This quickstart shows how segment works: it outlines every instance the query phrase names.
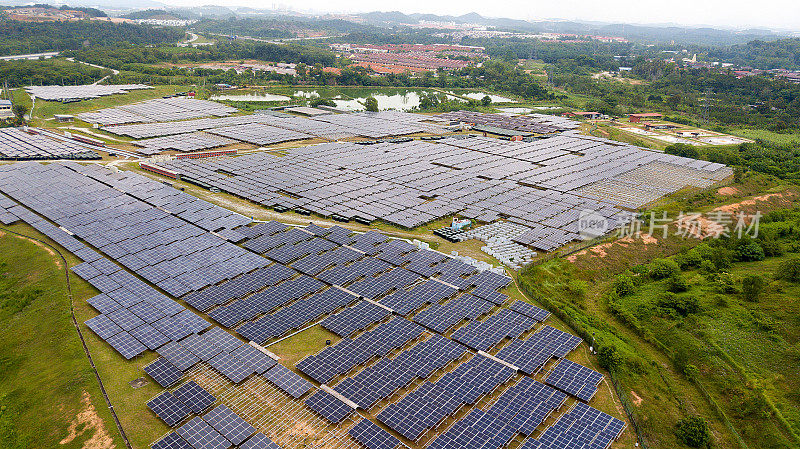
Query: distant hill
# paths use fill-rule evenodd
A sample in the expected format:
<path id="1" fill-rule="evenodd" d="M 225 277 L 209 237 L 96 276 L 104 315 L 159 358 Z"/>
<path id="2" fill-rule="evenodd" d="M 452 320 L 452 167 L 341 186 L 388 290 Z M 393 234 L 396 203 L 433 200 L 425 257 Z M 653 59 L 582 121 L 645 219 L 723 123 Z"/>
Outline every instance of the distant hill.
<path id="1" fill-rule="evenodd" d="M 705 45 L 725 45 L 742 44 L 756 39 L 767 40 L 774 40 L 783 36 L 768 30 L 754 29 L 740 31 L 719 29 L 708 27 L 692 27 L 593 23 L 569 21 L 540 21 L 532 22 L 523 20 L 506 18 L 488 18 L 474 12 L 459 16 L 424 14 L 406 14 L 396 11 L 384 12 L 376 11 L 358 15 L 369 23 L 377 25 L 405 25 L 418 23 L 420 20 L 482 25 L 504 30 L 535 33 L 543 32 L 615 36 L 648 43 L 671 43 Z"/>

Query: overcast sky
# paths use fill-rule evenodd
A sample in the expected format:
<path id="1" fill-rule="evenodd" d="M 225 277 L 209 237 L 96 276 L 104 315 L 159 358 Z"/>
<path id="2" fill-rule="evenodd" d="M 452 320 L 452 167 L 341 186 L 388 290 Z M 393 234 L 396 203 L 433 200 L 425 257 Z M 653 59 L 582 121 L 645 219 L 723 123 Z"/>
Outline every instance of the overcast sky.
<path id="1" fill-rule="evenodd" d="M 416 12 L 459 15 L 471 12 L 475 12 L 488 17 L 505 17 L 531 20 L 556 19 L 649 24 L 670 23 L 690 25 L 710 25 L 729 28 L 764 27 L 790 29 L 800 32 L 800 0 L 671 0 L 663 1 L 641 0 L 503 0 L 497 1 L 475 0 L 332 0 L 295 0 L 290 2 L 278 0 L 257 0 L 250 3 L 244 0 L 175 0 L 183 5 L 215 4 L 230 6 L 242 5 L 259 8 L 270 8 L 274 6 L 289 5 L 291 9 L 300 11 L 333 12 L 401 11 L 407 13 Z"/>

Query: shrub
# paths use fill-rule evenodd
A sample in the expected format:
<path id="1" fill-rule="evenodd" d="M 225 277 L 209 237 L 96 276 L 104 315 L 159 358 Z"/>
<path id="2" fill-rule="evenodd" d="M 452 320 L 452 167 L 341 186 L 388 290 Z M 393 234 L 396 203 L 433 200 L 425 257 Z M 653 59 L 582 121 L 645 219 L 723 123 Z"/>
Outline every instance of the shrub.
<path id="1" fill-rule="evenodd" d="M 669 259 L 655 259 L 650 265 L 650 276 L 655 279 L 664 279 L 669 277 L 680 272 L 680 268 L 677 263 L 673 260 Z"/>
<path id="2" fill-rule="evenodd" d="M 703 260 L 700 265 L 699 269 L 703 272 L 709 274 L 711 274 L 717 272 L 717 268 L 715 264 L 710 260 Z"/>
<path id="3" fill-rule="evenodd" d="M 683 443 L 690 447 L 698 448 L 706 446 L 710 443 L 711 435 L 707 423 L 704 419 L 698 416 L 691 416 L 683 419 L 677 423 L 675 432 L 678 439 Z"/>
<path id="4" fill-rule="evenodd" d="M 617 295 L 621 297 L 631 294 L 635 291 L 635 285 L 634 281 L 632 277 L 626 274 L 621 274 L 615 278 L 613 284 L 613 288 Z"/>
<path id="5" fill-rule="evenodd" d="M 688 144 L 680 143 L 676 143 L 665 147 L 664 151 L 665 153 L 680 156 L 682 157 L 698 159 L 700 155 L 698 150 L 693 146 Z"/>
<path id="6" fill-rule="evenodd" d="M 676 273 L 669 277 L 667 283 L 667 287 L 670 292 L 677 293 L 685 292 L 689 289 L 689 285 L 684 276 L 680 273 Z"/>
<path id="7" fill-rule="evenodd" d="M 700 266 L 703 261 L 703 259 L 699 251 L 695 247 L 687 252 L 679 254 L 675 256 L 675 260 L 682 270 L 690 267 L 696 267 Z"/>
<path id="8" fill-rule="evenodd" d="M 746 275 L 742 280 L 742 293 L 745 299 L 749 301 L 756 301 L 767 286 L 766 280 L 760 275 L 755 274 L 753 275 Z"/>
<path id="9" fill-rule="evenodd" d="M 721 272 L 716 275 L 714 282 L 718 291 L 722 293 L 736 293 L 737 291 L 736 284 L 731 274 L 727 272 Z"/>
<path id="10" fill-rule="evenodd" d="M 785 251 L 782 243 L 774 239 L 766 239 L 758 241 L 766 257 L 775 257 L 783 255 Z"/>
<path id="11" fill-rule="evenodd" d="M 669 310 L 673 310 L 682 316 L 686 316 L 690 314 L 698 312 L 700 309 L 699 299 L 694 295 L 676 295 L 673 293 L 666 293 L 658 298 L 657 305 L 662 308 Z"/>
<path id="12" fill-rule="evenodd" d="M 800 282 L 800 257 L 794 257 L 780 263 L 776 269 L 775 274 L 775 278 L 797 283 Z"/>
<path id="13" fill-rule="evenodd" d="M 743 239 L 738 242 L 736 246 L 735 253 L 736 260 L 741 261 L 759 261 L 764 260 L 765 256 L 764 250 L 762 248 L 756 241 L 749 239 Z"/>
<path id="14" fill-rule="evenodd" d="M 610 371 L 614 371 L 616 369 L 620 367 L 623 361 L 622 357 L 617 350 L 615 346 L 607 345 L 600 348 L 598 352 L 598 359 L 600 366 Z"/>

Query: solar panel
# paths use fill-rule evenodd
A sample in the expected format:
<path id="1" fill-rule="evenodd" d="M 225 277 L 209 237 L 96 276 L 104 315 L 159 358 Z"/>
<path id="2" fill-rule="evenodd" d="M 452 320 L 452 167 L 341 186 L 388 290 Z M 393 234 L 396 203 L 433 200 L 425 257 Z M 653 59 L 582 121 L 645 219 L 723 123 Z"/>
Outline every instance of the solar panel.
<path id="1" fill-rule="evenodd" d="M 199 417 L 196 417 L 191 420 L 177 429 L 177 432 L 196 449 L 227 449 L 231 447 L 231 443 L 212 427 Z"/>
<path id="2" fill-rule="evenodd" d="M 251 367 L 258 374 L 262 374 L 264 373 L 277 364 L 277 361 L 258 349 L 249 344 L 244 344 L 232 352 L 231 355 Z"/>
<path id="3" fill-rule="evenodd" d="M 105 340 L 112 346 L 112 347 L 126 359 L 130 360 L 134 357 L 139 355 L 148 348 L 128 333 L 123 331 L 112 336 Z"/>
<path id="4" fill-rule="evenodd" d="M 262 433 L 258 432 L 253 435 L 247 440 L 243 443 L 239 445 L 239 449 L 280 449 L 280 447 L 268 437 Z"/>
<path id="5" fill-rule="evenodd" d="M 169 388 L 178 382 L 184 373 L 166 359 L 162 357 L 160 357 L 144 367 L 143 370 L 161 386 L 164 388 Z"/>
<path id="6" fill-rule="evenodd" d="M 100 294 L 88 299 L 87 302 L 95 309 L 102 314 L 107 314 L 123 307 L 111 298 L 104 294 Z"/>
<path id="7" fill-rule="evenodd" d="M 367 419 L 363 419 L 349 430 L 349 434 L 357 441 L 369 449 L 394 449 L 401 443 L 400 440 L 393 436 L 376 424 Z"/>
<path id="8" fill-rule="evenodd" d="M 173 394 L 182 402 L 186 404 L 193 413 L 200 414 L 209 408 L 216 400 L 214 396 L 204 389 L 198 384 L 192 380 L 185 383 L 173 391 Z"/>
<path id="9" fill-rule="evenodd" d="M 211 366 L 218 371 L 229 380 L 235 384 L 240 383 L 255 372 L 254 368 L 231 355 L 225 352 L 223 352 L 208 361 Z"/>
<path id="10" fill-rule="evenodd" d="M 220 433 L 228 440 L 235 445 L 239 444 L 255 433 L 256 429 L 234 412 L 224 405 L 219 405 L 203 416 L 204 420 Z"/>
<path id="11" fill-rule="evenodd" d="M 299 398 L 309 391 L 314 386 L 304 379 L 281 364 L 277 364 L 263 375 L 265 378 L 274 384 L 280 389 L 294 398 Z"/>
<path id="12" fill-rule="evenodd" d="M 180 341 L 180 344 L 201 360 L 206 361 L 210 360 L 223 351 L 223 349 L 207 338 L 203 335 L 193 334 Z"/>
<path id="13" fill-rule="evenodd" d="M 305 404 L 311 409 L 329 421 L 334 424 L 338 424 L 354 413 L 355 409 L 342 401 L 338 398 L 325 391 L 320 389 L 305 400 Z"/>
<path id="14" fill-rule="evenodd" d="M 122 332 L 122 329 L 111 320 L 105 314 L 100 314 L 84 322 L 84 324 L 102 339 L 106 340 L 116 334 Z"/>
<path id="15" fill-rule="evenodd" d="M 163 421 L 169 426 L 173 427 L 191 414 L 190 408 L 168 391 L 165 391 L 147 402 L 147 406 Z"/>
<path id="16" fill-rule="evenodd" d="M 200 359 L 177 342 L 171 342 L 157 349 L 156 352 L 165 358 L 182 371 L 186 371 L 200 361 Z"/>
<path id="17" fill-rule="evenodd" d="M 191 445 L 179 435 L 172 430 L 159 440 L 150 445 L 151 449 L 192 449 Z"/>
<path id="18" fill-rule="evenodd" d="M 146 346 L 149 350 L 154 350 L 170 341 L 169 338 L 148 324 L 143 324 L 143 325 L 130 331 L 131 335 Z"/>
<path id="19" fill-rule="evenodd" d="M 219 327 L 214 327 L 203 333 L 203 336 L 210 340 L 216 345 L 220 347 L 226 352 L 230 353 L 243 344 L 242 342 L 234 336 Z"/>
<path id="20" fill-rule="evenodd" d="M 515 311 L 522 314 L 541 322 L 545 321 L 550 314 L 551 313 L 524 301 L 518 300 L 511 304 L 510 308 Z"/>

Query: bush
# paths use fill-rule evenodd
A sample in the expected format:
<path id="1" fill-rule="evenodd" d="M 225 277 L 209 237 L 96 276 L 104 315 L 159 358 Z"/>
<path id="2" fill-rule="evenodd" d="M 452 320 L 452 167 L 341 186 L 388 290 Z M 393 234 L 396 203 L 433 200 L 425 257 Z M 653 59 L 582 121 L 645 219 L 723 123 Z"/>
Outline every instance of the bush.
<path id="1" fill-rule="evenodd" d="M 614 371 L 616 369 L 620 367 L 623 361 L 622 357 L 617 350 L 615 346 L 609 346 L 611 345 L 601 347 L 598 352 L 598 359 L 600 366 L 610 371 Z"/>
<path id="2" fill-rule="evenodd" d="M 776 269 L 774 278 L 796 283 L 800 282 L 800 257 L 794 257 L 780 263 Z"/>
<path id="3" fill-rule="evenodd" d="M 659 297 L 657 304 L 661 308 L 669 310 L 673 310 L 682 316 L 686 316 L 690 314 L 698 312 L 700 309 L 699 299 L 694 295 L 676 295 L 673 293 L 666 293 Z"/>
<path id="4" fill-rule="evenodd" d="M 700 155 L 698 150 L 694 146 L 687 144 L 681 143 L 677 143 L 665 147 L 664 151 L 665 153 L 679 156 L 689 158 L 698 159 Z"/>
<path id="5" fill-rule="evenodd" d="M 667 288 L 670 292 L 677 293 L 685 292 L 689 289 L 689 285 L 684 276 L 680 273 L 676 273 L 669 277 L 667 283 Z"/>
<path id="6" fill-rule="evenodd" d="M 699 251 L 695 248 L 694 248 L 686 252 L 676 255 L 674 259 L 681 269 L 685 269 L 691 267 L 696 267 L 700 266 L 703 261 L 703 259 Z"/>
<path id="7" fill-rule="evenodd" d="M 634 281 L 632 277 L 626 274 L 618 275 L 613 282 L 613 288 L 617 295 L 621 297 L 631 294 L 635 291 L 635 285 Z"/>
<path id="8" fill-rule="evenodd" d="M 759 242 L 766 257 L 775 257 L 783 255 L 785 251 L 782 244 L 778 241 L 774 239 L 764 239 Z"/>
<path id="9" fill-rule="evenodd" d="M 764 260 L 765 256 L 764 250 L 762 248 L 756 241 L 749 239 L 743 239 L 738 242 L 736 246 L 735 253 L 736 260 L 741 261 L 759 261 Z"/>
<path id="10" fill-rule="evenodd" d="M 711 437 L 707 422 L 702 418 L 698 416 L 691 416 L 683 419 L 677 423 L 675 432 L 678 439 L 683 443 L 690 447 L 698 448 L 706 446 L 710 443 Z"/>
<path id="11" fill-rule="evenodd" d="M 699 269 L 703 272 L 709 274 L 711 274 L 717 272 L 717 268 L 715 264 L 710 260 L 703 260 L 700 265 Z"/>
<path id="12" fill-rule="evenodd" d="M 714 282 L 718 291 L 722 293 L 736 293 L 737 291 L 736 284 L 731 274 L 727 272 L 721 272 L 716 275 Z"/>
<path id="13" fill-rule="evenodd" d="M 680 268 L 677 263 L 673 260 L 669 259 L 655 259 L 650 265 L 650 276 L 655 279 L 664 279 L 669 277 L 680 272 Z"/>
<path id="14" fill-rule="evenodd" d="M 376 98 L 370 96 L 365 99 L 365 110 L 368 112 L 378 112 L 379 108 L 378 102 Z"/>
<path id="15" fill-rule="evenodd" d="M 767 286 L 766 280 L 760 275 L 755 274 L 745 276 L 742 280 L 742 293 L 745 299 L 749 301 L 756 301 Z"/>

